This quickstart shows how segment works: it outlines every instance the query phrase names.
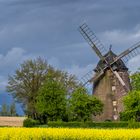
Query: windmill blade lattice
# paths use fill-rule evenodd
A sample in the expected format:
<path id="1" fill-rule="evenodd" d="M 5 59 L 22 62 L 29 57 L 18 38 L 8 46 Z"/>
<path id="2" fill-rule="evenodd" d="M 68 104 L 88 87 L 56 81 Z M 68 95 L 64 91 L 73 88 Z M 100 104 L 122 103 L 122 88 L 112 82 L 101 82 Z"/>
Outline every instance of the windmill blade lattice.
<path id="1" fill-rule="evenodd" d="M 103 58 L 104 55 L 107 51 L 103 45 L 93 32 L 91 30 L 85 22 L 84 24 L 79 27 L 79 30 L 82 35 L 84 38 L 88 43 L 94 50 L 96 53 L 100 58 L 100 59 L 104 59 Z"/>
<path id="2" fill-rule="evenodd" d="M 138 42 L 138 43 L 134 45 L 130 48 L 124 52 L 124 56 L 122 56 L 122 59 L 124 63 L 127 63 L 131 58 L 135 57 L 140 54 L 140 42 Z M 126 53 L 125 54 L 125 52 L 126 52 Z M 122 54 L 123 54 L 123 53 L 122 52 Z"/>
<path id="3" fill-rule="evenodd" d="M 90 71 L 87 73 L 80 79 L 80 83 L 84 86 L 90 82 L 91 77 L 93 77 L 94 73 L 93 71 Z"/>

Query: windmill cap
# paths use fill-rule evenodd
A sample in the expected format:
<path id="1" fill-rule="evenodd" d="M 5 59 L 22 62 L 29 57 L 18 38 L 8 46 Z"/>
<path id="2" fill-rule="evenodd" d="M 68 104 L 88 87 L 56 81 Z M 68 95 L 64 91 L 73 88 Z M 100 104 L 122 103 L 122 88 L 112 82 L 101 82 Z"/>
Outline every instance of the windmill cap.
<path id="1" fill-rule="evenodd" d="M 120 58 L 116 63 L 113 64 L 113 67 L 116 67 L 117 71 L 128 70 L 128 69 L 125 64 Z M 111 63 L 115 60 L 113 59 L 117 57 L 117 56 L 111 49 L 111 47 L 108 52 L 109 53 L 107 53 L 103 56 L 106 58 L 107 62 Z M 97 72 L 97 70 L 101 69 L 99 68 L 104 68 L 104 67 L 106 63 L 102 60 L 100 60 L 97 65 L 94 71 Z"/>

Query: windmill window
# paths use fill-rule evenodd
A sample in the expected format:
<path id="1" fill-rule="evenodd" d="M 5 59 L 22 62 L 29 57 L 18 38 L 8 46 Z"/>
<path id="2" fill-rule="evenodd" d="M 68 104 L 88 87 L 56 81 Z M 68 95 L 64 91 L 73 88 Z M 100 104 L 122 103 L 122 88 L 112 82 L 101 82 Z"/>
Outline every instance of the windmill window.
<path id="1" fill-rule="evenodd" d="M 116 110 L 118 109 L 114 108 L 114 112 L 118 111 Z"/>
<path id="2" fill-rule="evenodd" d="M 115 91 L 116 90 L 116 86 L 112 86 L 112 91 Z"/>
<path id="3" fill-rule="evenodd" d="M 117 106 L 117 101 L 113 101 L 113 106 Z"/>

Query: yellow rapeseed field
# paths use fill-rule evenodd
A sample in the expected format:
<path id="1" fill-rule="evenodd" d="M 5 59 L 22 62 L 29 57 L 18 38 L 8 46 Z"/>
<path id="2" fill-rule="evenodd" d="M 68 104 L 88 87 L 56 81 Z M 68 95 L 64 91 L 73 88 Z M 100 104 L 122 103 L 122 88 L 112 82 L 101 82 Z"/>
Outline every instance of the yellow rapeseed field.
<path id="1" fill-rule="evenodd" d="M 60 128 L 0 128 L 0 140 L 62 140 L 66 139 L 71 140 L 140 140 L 140 129 L 78 129 Z"/>

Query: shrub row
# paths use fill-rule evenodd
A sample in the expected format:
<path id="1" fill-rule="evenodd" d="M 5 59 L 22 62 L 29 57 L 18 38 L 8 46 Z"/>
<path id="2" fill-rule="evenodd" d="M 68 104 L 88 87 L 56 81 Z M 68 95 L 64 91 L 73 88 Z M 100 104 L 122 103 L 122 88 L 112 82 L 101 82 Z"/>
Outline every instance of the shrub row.
<path id="1" fill-rule="evenodd" d="M 40 125 L 38 121 L 33 120 L 29 118 L 25 120 L 24 119 L 23 126 L 26 127 L 44 127 L 59 128 L 140 128 L 140 122 L 136 122 L 132 120 L 128 122 L 59 122 L 61 121 L 55 122 L 48 122 L 48 124 L 46 125 Z"/>
<path id="2" fill-rule="evenodd" d="M 76 128 L 124 128 L 128 127 L 128 122 L 49 122 L 48 125 L 48 127 L 61 127 Z"/>

